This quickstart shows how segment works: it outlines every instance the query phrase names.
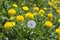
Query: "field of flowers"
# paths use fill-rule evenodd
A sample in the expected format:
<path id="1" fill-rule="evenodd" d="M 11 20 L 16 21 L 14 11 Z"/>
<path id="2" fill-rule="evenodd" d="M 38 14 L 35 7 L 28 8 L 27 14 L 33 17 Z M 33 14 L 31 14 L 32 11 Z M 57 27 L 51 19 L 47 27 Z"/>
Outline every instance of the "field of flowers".
<path id="1" fill-rule="evenodd" d="M 0 40 L 60 40 L 60 0 L 0 0 Z"/>

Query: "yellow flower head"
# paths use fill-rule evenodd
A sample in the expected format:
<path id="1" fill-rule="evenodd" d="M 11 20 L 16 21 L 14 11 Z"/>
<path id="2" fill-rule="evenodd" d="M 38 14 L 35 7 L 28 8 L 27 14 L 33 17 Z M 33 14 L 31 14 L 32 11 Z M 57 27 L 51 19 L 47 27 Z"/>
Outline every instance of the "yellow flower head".
<path id="1" fill-rule="evenodd" d="M 60 9 L 55 10 L 57 11 L 58 15 L 60 15 Z"/>
<path id="2" fill-rule="evenodd" d="M 42 9 L 40 11 L 39 9 L 39 14 L 42 15 L 46 12 Z"/>
<path id="3" fill-rule="evenodd" d="M 12 6 L 14 7 L 18 7 L 16 3 L 15 2 Z"/>
<path id="4" fill-rule="evenodd" d="M 36 4 L 33 5 L 36 7 Z"/>
<path id="5" fill-rule="evenodd" d="M 23 6 L 23 10 L 27 11 L 28 10 L 29 10 L 28 6 Z"/>
<path id="6" fill-rule="evenodd" d="M 34 7 L 35 12 L 36 11 L 39 11 L 39 8 L 38 7 Z"/>
<path id="7" fill-rule="evenodd" d="M 47 10 L 47 8 L 45 7 L 42 9 Z"/>
<path id="8" fill-rule="evenodd" d="M 16 12 L 14 9 L 9 9 L 8 12 L 9 15 L 13 15 L 17 13 Z"/>
<path id="9" fill-rule="evenodd" d="M 55 5 L 53 3 L 49 1 L 48 3 L 50 6 Z"/>
<path id="10" fill-rule="evenodd" d="M 52 27 L 53 25 L 54 24 L 50 21 L 46 21 L 45 24 L 46 27 Z"/>
<path id="11" fill-rule="evenodd" d="M 54 14 L 50 13 L 46 15 L 51 18 L 54 16 L 52 15 Z"/>
<path id="12" fill-rule="evenodd" d="M 53 18 L 49 17 L 48 20 L 52 21 Z"/>
<path id="13" fill-rule="evenodd" d="M 60 27 L 55 30 L 56 32 L 56 33 L 60 34 Z"/>
<path id="14" fill-rule="evenodd" d="M 37 13 L 33 13 L 34 16 L 39 15 Z"/>
<path id="15" fill-rule="evenodd" d="M 29 12 L 25 14 L 25 17 L 28 19 L 33 19 L 34 17 L 34 15 L 30 12 Z"/>
<path id="16" fill-rule="evenodd" d="M 10 29 L 8 28 L 15 26 L 15 22 L 6 22 L 4 25 L 5 30 L 6 29 Z"/>
<path id="17" fill-rule="evenodd" d="M 60 19 L 58 19 L 58 23 L 60 23 Z"/>
<path id="18" fill-rule="evenodd" d="M 20 15 L 16 17 L 16 20 L 20 22 L 23 22 L 24 21 L 24 17 L 21 15 Z"/>
<path id="19" fill-rule="evenodd" d="M 11 22 L 11 25 L 12 27 L 15 26 L 15 22 Z"/>
<path id="20" fill-rule="evenodd" d="M 11 16 L 9 20 L 14 20 L 15 17 Z"/>

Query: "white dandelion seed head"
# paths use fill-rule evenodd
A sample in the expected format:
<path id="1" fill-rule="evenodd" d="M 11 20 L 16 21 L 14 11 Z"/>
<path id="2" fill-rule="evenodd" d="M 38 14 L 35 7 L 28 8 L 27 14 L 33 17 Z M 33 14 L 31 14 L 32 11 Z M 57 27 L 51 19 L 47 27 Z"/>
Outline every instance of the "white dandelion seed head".
<path id="1" fill-rule="evenodd" d="M 28 21 L 27 26 L 30 28 L 35 28 L 36 24 L 37 23 L 33 20 L 29 20 L 31 21 Z"/>

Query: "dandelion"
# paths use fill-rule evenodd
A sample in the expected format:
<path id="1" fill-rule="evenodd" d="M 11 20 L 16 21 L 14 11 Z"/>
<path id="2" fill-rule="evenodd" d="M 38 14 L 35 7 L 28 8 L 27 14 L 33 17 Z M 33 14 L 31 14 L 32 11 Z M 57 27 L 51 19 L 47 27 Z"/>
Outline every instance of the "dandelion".
<path id="1" fill-rule="evenodd" d="M 38 5 L 34 4 L 35 7 Z"/>
<path id="2" fill-rule="evenodd" d="M 54 14 L 50 13 L 46 15 L 51 18 L 54 16 L 52 15 Z"/>
<path id="3" fill-rule="evenodd" d="M 43 16 L 45 12 L 42 8 L 40 11 L 39 9 L 39 13 L 42 17 Z"/>
<path id="4" fill-rule="evenodd" d="M 10 29 L 8 28 L 15 26 L 15 22 L 6 22 L 4 25 L 5 30 L 6 29 Z"/>
<path id="5" fill-rule="evenodd" d="M 23 22 L 24 21 L 24 17 L 21 15 L 20 15 L 16 17 L 16 20 L 20 22 Z"/>
<path id="6" fill-rule="evenodd" d="M 38 7 L 34 7 L 35 12 L 36 11 L 39 11 L 39 8 Z"/>
<path id="7" fill-rule="evenodd" d="M 60 19 L 58 19 L 58 23 L 60 23 Z"/>
<path id="8" fill-rule="evenodd" d="M 56 32 L 56 33 L 60 34 L 60 27 L 55 30 Z"/>
<path id="9" fill-rule="evenodd" d="M 53 14 L 52 13 L 48 13 L 47 16 L 48 16 L 48 20 L 52 20 L 53 18 Z"/>
<path id="10" fill-rule="evenodd" d="M 15 22 L 11 22 L 11 25 L 12 27 L 15 26 Z"/>
<path id="11" fill-rule="evenodd" d="M 12 6 L 14 7 L 18 7 L 16 3 L 15 2 Z"/>
<path id="12" fill-rule="evenodd" d="M 28 19 L 34 19 L 34 15 L 30 12 L 29 12 L 25 14 L 25 17 Z"/>
<path id="13" fill-rule="evenodd" d="M 11 8 L 11 9 L 8 10 L 8 14 L 11 15 L 17 14 L 16 13 L 16 11 L 15 10 Z"/>
<path id="14" fill-rule="evenodd" d="M 42 9 L 47 10 L 47 8 L 45 7 Z"/>
<path id="15" fill-rule="evenodd" d="M 33 13 L 34 16 L 39 15 L 37 13 Z"/>
<path id="16" fill-rule="evenodd" d="M 55 10 L 57 11 L 58 15 L 60 15 L 60 9 Z"/>
<path id="17" fill-rule="evenodd" d="M 28 6 L 23 6 L 23 10 L 27 11 L 28 10 L 29 10 Z"/>
<path id="18" fill-rule="evenodd" d="M 48 20 L 52 21 L 53 18 L 48 17 Z"/>
<path id="19" fill-rule="evenodd" d="M 30 20 L 29 22 L 28 20 L 27 26 L 30 28 L 35 28 L 36 26 L 36 22 L 32 20 Z"/>
<path id="20" fill-rule="evenodd" d="M 52 27 L 53 25 L 54 24 L 50 21 L 46 21 L 45 24 L 46 27 Z"/>
<path id="21" fill-rule="evenodd" d="M 55 5 L 53 3 L 49 1 L 48 3 L 50 6 Z"/>
<path id="22" fill-rule="evenodd" d="M 9 20 L 14 20 L 15 17 L 11 16 Z"/>

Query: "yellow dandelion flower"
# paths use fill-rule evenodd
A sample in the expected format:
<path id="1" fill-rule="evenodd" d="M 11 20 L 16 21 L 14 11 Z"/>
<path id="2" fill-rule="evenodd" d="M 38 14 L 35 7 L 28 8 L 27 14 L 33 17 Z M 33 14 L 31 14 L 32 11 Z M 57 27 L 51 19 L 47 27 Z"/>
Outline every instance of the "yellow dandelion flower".
<path id="1" fill-rule="evenodd" d="M 34 16 L 38 15 L 36 14 L 38 13 L 33 13 Z"/>
<path id="2" fill-rule="evenodd" d="M 43 16 L 45 12 L 42 8 L 40 11 L 39 9 L 39 13 L 42 17 Z"/>
<path id="3" fill-rule="evenodd" d="M 16 3 L 15 2 L 12 6 L 14 7 L 18 7 Z"/>
<path id="4" fill-rule="evenodd" d="M 38 7 L 34 7 L 35 12 L 36 11 L 39 11 L 39 8 Z"/>
<path id="5" fill-rule="evenodd" d="M 58 23 L 60 23 L 60 19 L 58 19 Z"/>
<path id="6" fill-rule="evenodd" d="M 52 6 L 56 9 L 58 9 L 58 7 L 56 6 Z"/>
<path id="7" fill-rule="evenodd" d="M 45 7 L 42 9 L 47 10 L 47 8 Z"/>
<path id="8" fill-rule="evenodd" d="M 7 27 L 7 30 L 10 26 L 11 28 L 11 23 L 10 22 L 6 22 L 4 25 L 5 30 Z"/>
<path id="9" fill-rule="evenodd" d="M 48 17 L 48 20 L 52 21 L 53 18 L 52 17 Z"/>
<path id="10" fill-rule="evenodd" d="M 15 17 L 11 16 L 9 20 L 14 20 Z"/>
<path id="11" fill-rule="evenodd" d="M 24 17 L 21 15 L 20 15 L 16 17 L 16 20 L 20 22 L 23 22 L 24 21 Z"/>
<path id="12" fill-rule="evenodd" d="M 56 33 L 60 34 L 60 27 L 55 30 L 56 32 Z"/>
<path id="13" fill-rule="evenodd" d="M 53 25 L 54 24 L 50 21 L 46 21 L 45 24 L 46 27 L 52 27 Z"/>
<path id="14" fill-rule="evenodd" d="M 48 14 L 47 15 L 47 16 L 52 18 L 54 16 L 52 15 L 54 14 L 50 13 Z"/>
<path id="15" fill-rule="evenodd" d="M 33 5 L 36 7 L 36 4 Z"/>
<path id="16" fill-rule="evenodd" d="M 53 2 L 55 2 L 55 0 L 50 0 Z"/>
<path id="17" fill-rule="evenodd" d="M 60 15 L 60 9 L 55 10 L 57 11 L 58 15 Z"/>
<path id="18" fill-rule="evenodd" d="M 6 22 L 4 25 L 5 30 L 6 29 L 10 29 L 8 28 L 15 26 L 15 22 Z"/>
<path id="19" fill-rule="evenodd" d="M 9 15 L 13 15 L 17 13 L 16 12 L 14 9 L 9 9 L 8 12 Z"/>
<path id="20" fill-rule="evenodd" d="M 15 22 L 11 22 L 11 25 L 12 27 L 15 26 Z"/>
<path id="21" fill-rule="evenodd" d="M 23 10 L 27 11 L 28 10 L 29 10 L 28 6 L 23 6 Z"/>
<path id="22" fill-rule="evenodd" d="M 34 15 L 30 12 L 29 12 L 25 14 L 25 17 L 28 19 L 34 19 Z"/>
<path id="23" fill-rule="evenodd" d="M 49 1 L 48 3 L 50 6 L 55 5 L 53 3 Z"/>

